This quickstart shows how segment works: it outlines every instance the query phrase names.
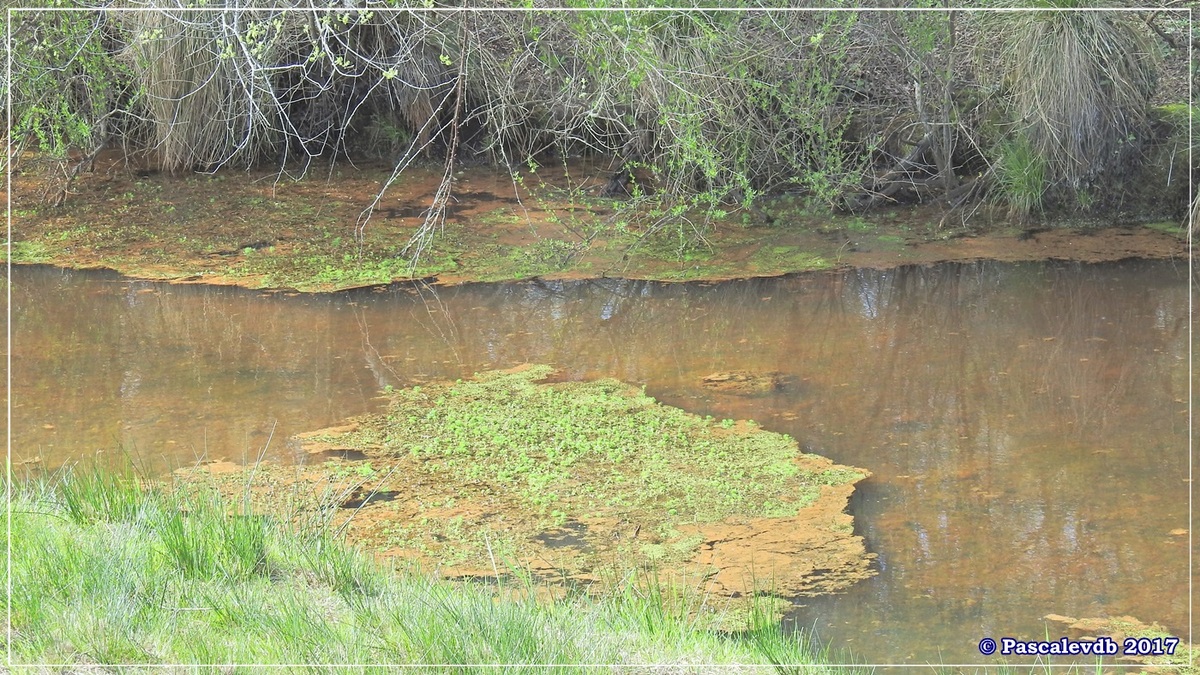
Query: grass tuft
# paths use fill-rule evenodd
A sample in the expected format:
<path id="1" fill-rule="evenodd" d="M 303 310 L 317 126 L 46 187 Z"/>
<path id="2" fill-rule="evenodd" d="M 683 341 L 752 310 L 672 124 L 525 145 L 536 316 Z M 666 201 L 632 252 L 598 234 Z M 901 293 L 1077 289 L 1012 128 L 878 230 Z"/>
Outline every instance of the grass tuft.
<path id="1" fill-rule="evenodd" d="M 136 519 L 145 500 L 143 492 L 132 475 L 126 474 L 68 470 L 62 477 L 59 492 L 66 515 L 77 524 L 88 525 L 99 522 L 128 522 Z"/>
<path id="2" fill-rule="evenodd" d="M 1034 211 L 1041 209 L 1044 195 L 1047 187 L 1047 166 L 1045 158 L 1036 152 L 1024 136 L 1002 143 L 1001 153 L 997 163 L 998 190 L 997 195 L 1000 201 L 1008 207 L 1010 217 L 1025 223 Z"/>
<path id="3" fill-rule="evenodd" d="M 1146 135 L 1149 99 L 1154 90 L 1157 62 L 1143 31 L 1125 17 L 1102 11 L 1063 12 L 1049 10 L 995 15 L 985 24 L 999 36 L 1002 46 L 1000 62 L 1010 117 L 1019 126 L 1017 133 L 1030 147 L 1013 155 L 1012 147 L 1001 146 L 1001 152 L 1014 162 L 1028 154 L 1044 164 L 1043 179 L 1074 194 L 1097 186 L 1103 175 L 1114 176 L 1137 164 L 1141 141 Z M 1029 184 L 1014 208 L 1030 208 L 1036 172 L 1025 172 Z M 1074 2 L 1044 2 L 1052 8 L 1075 4 Z M 1010 172 L 1009 180 L 1021 184 Z"/>

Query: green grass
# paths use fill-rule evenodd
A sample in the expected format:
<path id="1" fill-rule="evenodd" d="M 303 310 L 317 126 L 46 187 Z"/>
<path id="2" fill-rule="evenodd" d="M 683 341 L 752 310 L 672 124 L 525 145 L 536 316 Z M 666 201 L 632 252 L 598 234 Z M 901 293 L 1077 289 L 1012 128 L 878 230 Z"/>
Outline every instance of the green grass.
<path id="1" fill-rule="evenodd" d="M 1048 179 L 1046 160 L 1037 154 L 1029 141 L 1023 137 L 1003 143 L 1000 158 L 996 165 L 998 189 L 996 198 L 1008 208 L 1010 216 L 1023 222 L 1029 218 L 1032 213 L 1041 209 Z"/>
<path id="2" fill-rule="evenodd" d="M 850 231 L 857 232 L 874 232 L 878 225 L 868 221 L 861 217 L 855 216 L 847 220 L 835 219 L 835 223 L 840 221 L 841 226 Z"/>
<path id="3" fill-rule="evenodd" d="M 13 575 L 11 597 L 13 666 L 56 663 L 87 667 L 127 664 L 516 664 L 505 672 L 609 672 L 596 664 L 675 664 L 693 672 L 737 664 L 811 664 L 818 654 L 800 635 L 785 633 L 760 610 L 749 632 L 732 635 L 710 630 L 711 615 L 697 611 L 699 601 L 681 602 L 652 581 L 626 582 L 618 591 L 599 599 L 580 595 L 548 601 L 527 585 L 456 585 L 411 573 L 395 574 L 330 536 L 324 528 L 297 528 L 283 521 L 248 512 L 209 493 L 173 493 L 158 484 L 141 484 L 130 476 L 70 471 L 53 481 L 32 480 L 14 485 L 10 504 Z M 360 665 L 346 672 L 381 671 L 381 667 Z M 440 672 L 469 672 L 473 669 L 431 668 Z"/>
<path id="4" fill-rule="evenodd" d="M 53 258 L 53 254 L 49 246 L 43 242 L 29 241 L 16 241 L 12 243 L 12 262 L 17 263 L 49 263 Z"/>
<path id="5" fill-rule="evenodd" d="M 1196 113 L 1192 106 L 1185 102 L 1181 103 L 1166 104 L 1156 107 L 1151 111 L 1161 119 L 1171 124 L 1178 130 L 1186 134 L 1189 118 L 1195 120 Z"/>
<path id="6" fill-rule="evenodd" d="M 1180 222 L 1162 221 L 1145 223 L 1144 227 L 1184 239 L 1187 239 L 1187 229 Z"/>

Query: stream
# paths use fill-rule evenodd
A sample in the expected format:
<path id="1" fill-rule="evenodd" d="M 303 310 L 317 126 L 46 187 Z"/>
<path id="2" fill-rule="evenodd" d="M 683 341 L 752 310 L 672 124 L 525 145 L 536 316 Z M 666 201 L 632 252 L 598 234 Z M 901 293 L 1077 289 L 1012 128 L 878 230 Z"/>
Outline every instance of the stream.
<path id="1" fill-rule="evenodd" d="M 12 273 L 12 456 L 16 472 L 50 470 L 81 460 L 134 464 L 155 475 L 205 460 L 305 459 L 290 436 L 380 408 L 379 391 L 530 362 L 553 364 L 565 379 L 612 377 L 639 384 L 662 402 L 716 418 L 747 418 L 796 438 L 804 450 L 871 471 L 849 506 L 880 574 L 839 595 L 802 599 L 786 619 L 862 661 L 880 664 L 999 663 L 976 650 L 981 637 L 1059 638 L 1041 618 L 1050 613 L 1079 617 L 1132 615 L 1186 638 L 1188 612 L 1188 501 L 1189 313 L 1186 263 L 1127 261 L 1107 264 L 977 262 L 878 270 L 862 269 L 717 283 L 668 284 L 619 280 L 478 284 L 441 288 L 412 284 L 317 295 L 130 280 L 111 273 L 17 265 Z M 779 373 L 784 386 L 748 396 L 702 387 L 706 374 L 735 370 Z"/>

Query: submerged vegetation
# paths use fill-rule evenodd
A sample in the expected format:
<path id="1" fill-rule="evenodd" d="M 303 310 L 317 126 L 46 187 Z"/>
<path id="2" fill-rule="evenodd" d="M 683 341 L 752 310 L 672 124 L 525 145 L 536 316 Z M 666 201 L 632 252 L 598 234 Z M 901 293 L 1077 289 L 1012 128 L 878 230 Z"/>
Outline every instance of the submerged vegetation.
<path id="1" fill-rule="evenodd" d="M 272 664 L 353 666 L 338 672 L 378 671 L 385 664 L 424 664 L 436 671 L 458 672 L 452 664 L 511 664 L 506 672 L 608 672 L 606 665 L 661 664 L 692 672 L 722 670 L 736 664 L 789 664 L 822 673 L 834 657 L 797 634 L 783 631 L 770 611 L 750 611 L 748 630 L 728 635 L 710 629 L 714 617 L 686 603 L 671 603 L 655 584 L 630 582 L 609 596 L 548 599 L 521 582 L 498 585 L 454 584 L 423 575 L 393 573 L 320 527 L 306 526 L 247 510 L 245 502 L 223 500 L 213 492 L 172 492 L 168 486 L 141 483 L 130 476 L 74 470 L 52 479 L 16 483 L 7 506 L 11 520 L 12 563 L 10 664 L 16 667 L 56 664 L 67 669 L 145 664 Z"/>
<path id="2" fill-rule="evenodd" d="M 914 11 L 880 12 L 849 7 L 787 13 L 762 2 L 749 11 L 590 8 L 509 12 L 503 3 L 471 10 L 375 3 L 357 9 L 279 8 L 192 8 L 181 2 L 120 4 L 99 0 L 66 12 L 13 9 L 12 124 L 20 162 L 43 175 L 44 202 L 63 204 L 78 178 L 106 147 L 148 171 L 213 172 L 225 167 L 275 167 L 280 180 L 309 173 L 314 161 L 377 157 L 393 168 L 373 200 L 360 204 L 353 231 L 357 241 L 389 211 L 383 196 L 420 164 L 440 165 L 441 179 L 395 249 L 412 270 L 454 219 L 458 171 L 484 162 L 511 176 L 514 189 L 542 167 L 584 157 L 607 165 L 600 181 L 572 187 L 582 197 L 606 200 L 646 238 L 665 230 L 694 243 L 734 212 L 773 222 L 764 200 L 783 194 L 802 200 L 806 208 L 856 212 L 924 201 L 968 218 L 989 203 L 1024 219 L 1045 210 L 1110 212 L 1131 206 L 1111 196 L 1165 152 L 1169 178 L 1187 175 L 1185 142 L 1152 123 L 1151 102 L 1178 103 L 1179 83 L 1163 98 L 1159 65 L 1179 63 L 1186 51 L 1177 37 L 1187 15 L 1165 9 L 1152 12 L 1059 11 L 1074 3 L 1037 3 L 1039 12 Z M 1185 176 L 1142 205 L 1150 219 L 1183 218 L 1187 209 Z M 584 227 L 570 255 L 594 240 Z"/>

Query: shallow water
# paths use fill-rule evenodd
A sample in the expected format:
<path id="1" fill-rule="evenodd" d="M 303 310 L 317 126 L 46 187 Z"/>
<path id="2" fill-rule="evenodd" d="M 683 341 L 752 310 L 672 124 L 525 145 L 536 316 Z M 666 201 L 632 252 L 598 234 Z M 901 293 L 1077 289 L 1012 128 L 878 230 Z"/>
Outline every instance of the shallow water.
<path id="1" fill-rule="evenodd" d="M 1186 268 L 1173 263 L 1003 264 L 985 263 L 865 270 L 714 284 L 671 285 L 613 280 L 464 286 L 439 289 L 410 285 L 326 295 L 297 295 L 124 280 L 114 275 L 19 266 L 13 273 L 13 458 L 17 468 L 53 468 L 84 458 L 133 459 L 154 473 L 206 459 L 297 458 L 288 436 L 378 408 L 378 390 L 534 361 L 556 365 L 564 378 L 614 377 L 638 383 L 666 403 L 719 418 L 749 418 L 796 437 L 805 449 L 873 472 L 850 503 L 859 530 L 878 559 L 879 575 L 841 595 L 806 600 L 790 619 L 871 663 L 997 663 L 976 651 L 980 637 L 1045 638 L 1044 614 L 1134 616 L 1182 634 L 1187 624 L 1187 538 L 1170 532 L 1187 526 L 1188 318 Z M 782 372 L 780 388 L 758 396 L 727 395 L 700 386 L 704 375 L 736 369 Z"/>

